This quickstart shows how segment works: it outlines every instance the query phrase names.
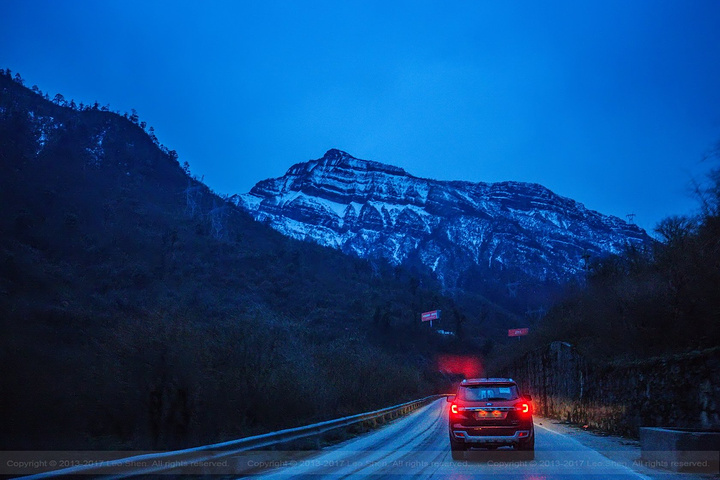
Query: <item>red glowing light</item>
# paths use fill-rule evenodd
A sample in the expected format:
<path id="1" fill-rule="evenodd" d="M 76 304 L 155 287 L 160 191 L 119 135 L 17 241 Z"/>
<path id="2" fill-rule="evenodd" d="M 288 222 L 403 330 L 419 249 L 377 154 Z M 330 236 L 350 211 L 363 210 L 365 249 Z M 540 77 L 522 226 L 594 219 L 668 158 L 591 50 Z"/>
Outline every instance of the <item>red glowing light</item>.
<path id="1" fill-rule="evenodd" d="M 437 362 L 438 366 L 438 370 L 444 373 L 454 375 L 461 375 L 466 378 L 476 378 L 481 376 L 483 371 L 481 363 L 478 358 L 469 356 L 451 355 L 443 355 L 438 357 Z"/>
<path id="2" fill-rule="evenodd" d="M 451 412 L 456 415 L 458 414 L 458 408 L 456 404 L 452 404 L 451 407 Z"/>

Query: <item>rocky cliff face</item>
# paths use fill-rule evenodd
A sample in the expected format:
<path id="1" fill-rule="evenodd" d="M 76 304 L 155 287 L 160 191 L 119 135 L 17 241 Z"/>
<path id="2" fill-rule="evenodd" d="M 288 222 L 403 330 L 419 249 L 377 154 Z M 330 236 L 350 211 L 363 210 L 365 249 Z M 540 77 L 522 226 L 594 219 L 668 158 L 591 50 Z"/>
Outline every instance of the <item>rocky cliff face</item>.
<path id="1" fill-rule="evenodd" d="M 469 270 L 497 275 L 508 281 L 518 276 L 552 282 L 563 280 L 580 272 L 585 266 L 586 259 L 619 252 L 628 244 L 639 245 L 649 241 L 643 230 L 618 218 L 600 214 L 571 199 L 557 195 L 541 185 L 515 182 L 475 183 L 460 181 L 439 181 L 414 177 L 401 168 L 376 162 L 357 159 L 344 152 L 332 149 L 321 158 L 292 166 L 283 177 L 258 182 L 248 194 L 236 195 L 231 199 L 259 220 L 267 222 L 279 231 L 291 237 L 309 240 L 366 258 L 383 258 L 394 264 L 410 263 L 426 265 L 450 288 Z"/>

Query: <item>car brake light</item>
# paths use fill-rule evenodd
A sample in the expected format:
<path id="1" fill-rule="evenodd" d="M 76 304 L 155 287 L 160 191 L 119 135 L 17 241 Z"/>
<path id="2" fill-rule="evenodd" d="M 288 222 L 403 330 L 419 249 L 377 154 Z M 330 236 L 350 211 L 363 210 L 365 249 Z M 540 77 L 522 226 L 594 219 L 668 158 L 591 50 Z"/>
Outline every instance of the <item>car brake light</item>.
<path id="1" fill-rule="evenodd" d="M 529 414 L 531 410 L 530 405 L 529 403 L 519 403 L 515 405 L 516 410 L 524 414 Z"/>
<path id="2" fill-rule="evenodd" d="M 450 408 L 452 414 L 457 415 L 458 413 L 458 407 L 457 405 L 453 403 Z"/>

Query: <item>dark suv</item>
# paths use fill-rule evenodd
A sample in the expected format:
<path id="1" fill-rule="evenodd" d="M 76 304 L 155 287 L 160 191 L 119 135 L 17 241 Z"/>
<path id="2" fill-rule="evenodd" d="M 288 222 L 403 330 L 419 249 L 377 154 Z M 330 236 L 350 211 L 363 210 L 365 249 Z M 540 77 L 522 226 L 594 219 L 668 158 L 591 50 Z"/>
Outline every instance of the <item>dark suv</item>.
<path id="1" fill-rule="evenodd" d="M 464 451 L 472 447 L 495 449 L 502 446 L 512 446 L 524 452 L 529 459 L 534 458 L 534 445 L 535 441 L 531 397 L 520 393 L 517 385 L 512 379 L 502 378 L 464 379 L 459 386 L 455 395 L 447 398 L 448 402 L 452 402 L 449 411 L 449 435 L 453 459 L 461 459 Z"/>

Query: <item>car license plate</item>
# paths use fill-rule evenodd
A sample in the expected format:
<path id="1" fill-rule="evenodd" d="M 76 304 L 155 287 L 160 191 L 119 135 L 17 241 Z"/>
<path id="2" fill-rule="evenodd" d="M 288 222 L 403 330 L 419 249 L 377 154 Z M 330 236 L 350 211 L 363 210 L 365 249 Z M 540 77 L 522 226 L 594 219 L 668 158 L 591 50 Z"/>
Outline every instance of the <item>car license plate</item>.
<path id="1" fill-rule="evenodd" d="M 489 411 L 483 410 L 475 412 L 475 418 L 479 420 L 498 420 L 505 419 L 507 415 L 507 412 L 497 410 Z"/>

